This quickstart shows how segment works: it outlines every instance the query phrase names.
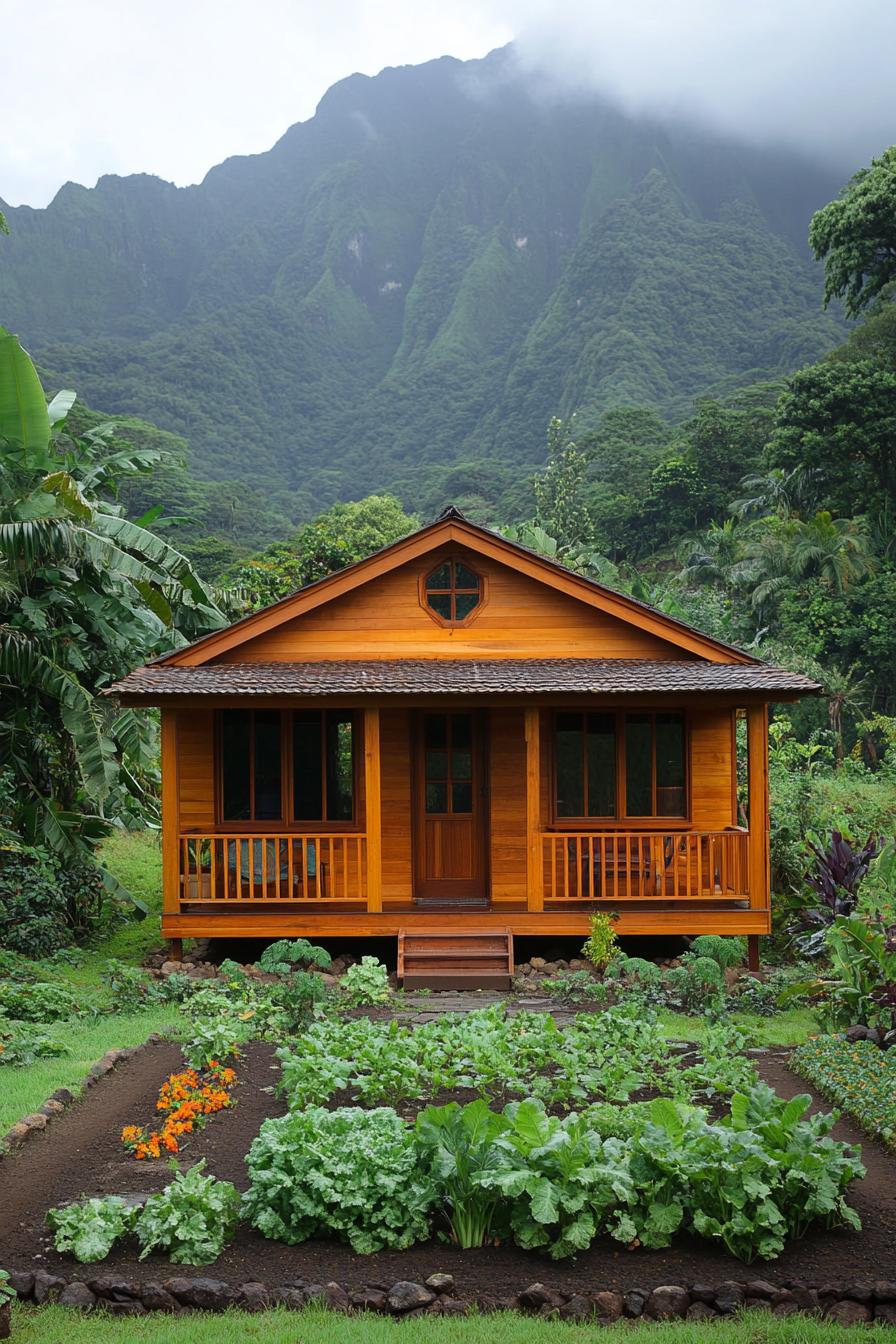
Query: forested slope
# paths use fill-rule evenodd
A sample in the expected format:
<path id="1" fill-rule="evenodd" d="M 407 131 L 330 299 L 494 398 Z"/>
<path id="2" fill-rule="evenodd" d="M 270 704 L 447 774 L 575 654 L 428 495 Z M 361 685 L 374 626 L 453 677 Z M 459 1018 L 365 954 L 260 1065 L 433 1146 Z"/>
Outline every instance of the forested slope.
<path id="1" fill-rule="evenodd" d="M 505 50 L 478 62 L 438 61 L 343 81 L 328 92 L 311 121 L 292 127 L 269 153 L 226 161 L 197 186 L 182 190 L 147 176 L 102 178 L 94 190 L 68 184 L 46 210 L 6 210 L 13 236 L 4 240 L 0 311 L 51 375 L 109 413 L 143 417 L 189 440 L 197 476 L 241 478 L 278 492 L 277 508 L 297 520 L 330 501 L 392 486 L 413 506 L 426 492 L 457 494 L 450 472 L 485 495 L 511 491 L 519 466 L 540 460 L 548 417 L 576 409 L 586 425 L 614 404 L 648 404 L 673 421 L 688 412 L 693 396 L 783 374 L 820 356 L 840 339 L 837 319 L 820 308 L 821 278 L 804 245 L 807 220 L 839 183 L 793 154 L 749 149 L 686 127 L 630 118 L 599 101 L 536 101 Z"/>

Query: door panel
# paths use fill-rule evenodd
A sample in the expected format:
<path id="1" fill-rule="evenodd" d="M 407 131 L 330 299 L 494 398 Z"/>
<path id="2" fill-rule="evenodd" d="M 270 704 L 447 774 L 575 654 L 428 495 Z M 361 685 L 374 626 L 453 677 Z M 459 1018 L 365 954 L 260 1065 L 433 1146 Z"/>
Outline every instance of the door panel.
<path id="1" fill-rule="evenodd" d="M 487 796 L 484 763 L 484 724 L 481 716 L 470 712 L 420 714 L 418 723 L 415 801 L 416 823 L 416 851 L 415 897 L 425 899 L 481 901 L 487 894 L 486 843 Z"/>

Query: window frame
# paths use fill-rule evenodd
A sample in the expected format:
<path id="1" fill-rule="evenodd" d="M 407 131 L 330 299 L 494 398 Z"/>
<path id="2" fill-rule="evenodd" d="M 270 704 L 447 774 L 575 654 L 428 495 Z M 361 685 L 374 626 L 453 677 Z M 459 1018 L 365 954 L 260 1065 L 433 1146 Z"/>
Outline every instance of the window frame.
<path id="1" fill-rule="evenodd" d="M 581 707 L 577 705 L 553 709 L 550 720 L 550 830 L 663 830 L 689 829 L 692 825 L 691 760 L 691 730 L 690 713 L 688 708 L 644 706 L 621 708 L 610 706 L 595 706 Z M 582 817 L 559 815 L 557 804 L 557 717 L 563 714 L 612 714 L 615 720 L 616 816 Z M 652 718 L 652 794 L 656 798 L 656 715 L 661 714 L 681 714 L 683 727 L 684 783 L 684 816 L 628 815 L 626 808 L 626 745 L 625 718 L 626 714 L 646 714 Z"/>
<path id="2" fill-rule="evenodd" d="M 451 551 L 432 562 L 420 574 L 418 580 L 418 595 L 420 604 L 425 612 L 436 624 L 449 629 L 464 628 L 473 622 L 480 614 L 487 601 L 487 578 L 477 566 L 460 553 Z M 429 605 L 428 596 L 427 581 L 436 570 L 448 562 L 452 567 L 452 584 L 448 589 L 432 590 L 437 594 L 450 594 L 453 598 L 459 593 L 470 593 L 473 589 L 458 589 L 453 581 L 455 572 L 453 567 L 457 564 L 461 564 L 477 577 L 479 584 L 479 600 L 467 616 L 459 620 L 443 617 Z"/>
<path id="3" fill-rule="evenodd" d="M 361 764 L 363 760 L 362 717 L 355 709 L 341 710 L 337 705 L 318 709 L 314 706 L 275 708 L 280 715 L 281 818 L 265 820 L 233 820 L 224 818 L 223 755 L 223 717 L 226 713 L 240 711 L 253 713 L 266 707 L 258 705 L 224 707 L 215 711 L 215 829 L 226 834 L 236 833 L 281 834 L 285 833 L 310 834 L 363 831 L 365 801 L 361 797 L 360 786 L 362 777 Z M 317 711 L 322 717 L 331 712 L 345 712 L 351 721 L 353 750 L 352 773 L 353 817 L 348 821 L 297 819 L 293 816 L 294 798 L 293 716 L 296 711 L 304 713 Z M 326 736 L 324 732 L 321 751 L 322 797 L 326 808 Z M 250 780 L 250 807 L 254 802 L 254 780 Z"/>

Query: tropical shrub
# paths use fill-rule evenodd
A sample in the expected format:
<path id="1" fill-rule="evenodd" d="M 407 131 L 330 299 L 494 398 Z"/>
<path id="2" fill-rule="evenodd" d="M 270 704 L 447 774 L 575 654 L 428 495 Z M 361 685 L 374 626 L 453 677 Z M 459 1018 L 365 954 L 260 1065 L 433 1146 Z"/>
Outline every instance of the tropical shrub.
<path id="1" fill-rule="evenodd" d="M 887 1033 L 896 1027 L 896 926 L 889 928 L 856 915 L 848 917 L 837 916 L 826 933 L 826 943 L 830 951 L 834 979 L 820 984 L 827 993 L 820 1007 L 820 1016 L 826 1028 L 835 1030 L 857 1024 L 879 1027 Z"/>
<path id="2" fill-rule="evenodd" d="M 619 915 L 596 912 L 591 915 L 589 936 L 582 948 L 582 956 L 587 960 L 599 971 L 604 971 L 616 954 L 617 938 L 614 923 Z"/>
<path id="3" fill-rule="evenodd" d="M 305 939 L 291 940 L 282 939 L 270 944 L 262 953 L 256 964 L 262 971 L 282 975 L 289 975 L 300 965 L 317 967 L 323 969 L 328 968 L 332 962 L 330 954 L 323 948 L 312 944 Z"/>
<path id="4" fill-rule="evenodd" d="M 360 962 L 349 967 L 341 981 L 340 989 L 346 1000 L 354 1005 L 373 1005 L 387 1001 L 390 996 L 387 968 L 373 956 L 363 956 Z"/>
<path id="5" fill-rule="evenodd" d="M 266 1237 L 295 1245 L 317 1234 L 328 1234 L 348 1242 L 357 1253 L 368 1254 L 384 1249 L 403 1249 L 428 1235 L 428 1217 L 437 1197 L 429 1172 L 421 1165 L 412 1132 L 393 1110 L 344 1108 L 328 1111 L 318 1106 L 265 1121 L 246 1158 L 250 1184 L 242 1205 L 248 1220 Z"/>
<path id="6" fill-rule="evenodd" d="M 814 839 L 809 839 L 809 847 L 815 859 L 814 867 L 806 876 L 806 883 L 816 894 L 817 904 L 807 907 L 801 912 L 799 924 L 805 931 L 796 939 L 801 951 L 808 956 L 817 955 L 824 950 L 826 932 L 838 918 L 851 916 L 856 910 L 860 885 L 881 848 L 873 837 L 860 848 L 854 848 L 851 842 L 839 830 L 834 830 L 830 844 L 824 848 Z"/>
<path id="7" fill-rule="evenodd" d="M 78 1261 L 90 1263 L 105 1259 L 116 1242 L 131 1231 L 140 1212 L 137 1207 L 129 1207 L 121 1197 L 109 1196 L 102 1198 L 95 1198 L 49 1210 L 47 1217 L 48 1226 L 55 1233 L 54 1246 L 58 1253 L 72 1253 Z"/>
<path id="8" fill-rule="evenodd" d="M 84 862 L 63 864 L 42 851 L 32 848 L 18 852 L 0 853 L 0 939 L 7 950 L 32 958 L 45 958 L 72 941 L 73 937 L 83 935 L 105 923 L 108 917 L 107 895 L 98 869 Z"/>
<path id="9" fill-rule="evenodd" d="M 141 1246 L 140 1259 L 144 1259 L 154 1250 L 162 1251 L 174 1263 L 204 1265 L 215 1261 L 234 1234 L 238 1220 L 240 1196 L 233 1184 L 203 1174 L 205 1162 L 201 1160 L 186 1172 L 177 1171 L 174 1179 L 163 1191 L 148 1198 L 133 1227 Z"/>
<path id="10" fill-rule="evenodd" d="M 827 1100 L 840 1107 L 869 1133 L 896 1147 L 896 1050 L 884 1051 L 868 1040 L 851 1042 L 839 1035 L 822 1035 L 811 1039 L 796 1050 L 792 1058 L 792 1067 L 818 1090 Z"/>
<path id="11" fill-rule="evenodd" d="M 715 961 L 724 970 L 744 963 L 746 959 L 746 941 L 740 937 L 713 935 L 699 935 L 692 940 L 689 951 L 697 957 L 707 957 Z"/>

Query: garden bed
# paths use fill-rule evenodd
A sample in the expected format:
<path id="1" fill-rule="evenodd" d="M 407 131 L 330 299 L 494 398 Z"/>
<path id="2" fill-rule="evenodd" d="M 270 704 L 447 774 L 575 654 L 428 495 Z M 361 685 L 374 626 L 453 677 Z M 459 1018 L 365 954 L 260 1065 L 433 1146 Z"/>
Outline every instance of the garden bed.
<path id="1" fill-rule="evenodd" d="M 171 1178 L 166 1162 L 137 1162 L 121 1148 L 120 1129 L 152 1111 L 163 1078 L 181 1066 L 180 1049 L 164 1043 L 143 1050 L 104 1079 L 23 1149 L 0 1162 L 0 1263 L 13 1270 L 32 1272 L 38 1268 L 72 1281 L 114 1277 L 140 1282 L 201 1273 L 235 1285 L 255 1280 L 270 1284 L 336 1282 L 350 1291 L 391 1287 L 398 1279 L 419 1282 L 440 1271 L 454 1274 L 458 1296 L 464 1300 L 513 1299 L 536 1279 L 555 1292 L 571 1294 L 760 1278 L 781 1288 L 796 1281 L 813 1285 L 871 1283 L 892 1274 L 896 1226 L 896 1157 L 846 1121 L 839 1124 L 834 1136 L 862 1145 L 867 1176 L 850 1189 L 850 1202 L 862 1218 L 863 1231 L 813 1229 L 774 1261 L 745 1266 L 719 1245 L 682 1236 L 665 1251 L 632 1251 L 605 1237 L 572 1260 L 556 1262 L 508 1244 L 464 1252 L 434 1239 L 405 1251 L 359 1256 L 342 1244 L 314 1239 L 292 1248 L 266 1239 L 244 1224 L 213 1266 L 193 1272 L 154 1254 L 141 1264 L 127 1246 L 117 1247 L 100 1265 L 83 1265 L 55 1252 L 44 1220 L 48 1208 L 88 1195 L 148 1193 L 162 1189 Z M 239 1062 L 234 1109 L 223 1111 L 191 1139 L 181 1162 L 186 1167 L 203 1157 L 214 1175 L 246 1189 L 245 1155 L 263 1120 L 286 1109 L 271 1089 L 278 1075 L 271 1046 L 253 1043 Z M 760 1075 L 784 1097 L 811 1090 L 787 1068 L 787 1052 L 769 1052 L 756 1060 Z M 830 1109 L 820 1100 L 814 1109 Z"/>

